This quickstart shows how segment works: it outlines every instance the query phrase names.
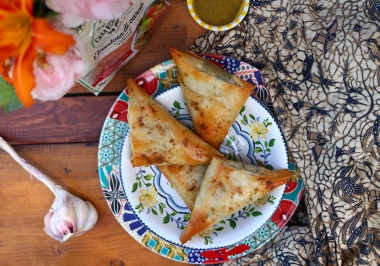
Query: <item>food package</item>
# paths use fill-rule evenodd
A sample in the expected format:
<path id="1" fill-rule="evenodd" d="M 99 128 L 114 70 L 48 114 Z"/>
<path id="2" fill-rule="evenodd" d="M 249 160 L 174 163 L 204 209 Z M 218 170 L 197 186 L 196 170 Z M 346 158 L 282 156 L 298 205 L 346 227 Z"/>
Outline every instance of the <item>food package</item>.
<path id="1" fill-rule="evenodd" d="M 133 58 L 145 44 L 155 30 L 166 14 L 169 8 L 169 4 L 163 0 L 129 0 L 130 5 L 126 12 L 118 19 L 108 20 L 99 20 L 86 22 L 83 26 L 80 35 L 84 48 L 84 58 L 87 65 L 85 73 L 83 77 L 78 81 L 84 86 L 98 95 L 121 68 Z"/>

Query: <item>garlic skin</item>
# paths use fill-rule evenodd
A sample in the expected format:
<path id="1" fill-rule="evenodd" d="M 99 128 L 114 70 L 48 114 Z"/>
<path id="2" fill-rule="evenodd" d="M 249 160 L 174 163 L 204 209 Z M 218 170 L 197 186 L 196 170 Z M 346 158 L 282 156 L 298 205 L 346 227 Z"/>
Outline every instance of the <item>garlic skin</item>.
<path id="1" fill-rule="evenodd" d="M 0 148 L 7 152 L 13 159 L 31 175 L 43 183 L 53 192 L 56 197 L 49 211 L 44 219 L 45 226 L 44 230 L 48 235 L 57 240 L 62 242 L 67 240 L 72 236 L 78 236 L 91 229 L 96 224 L 98 217 L 95 207 L 90 203 L 72 195 L 61 187 L 53 182 L 50 178 L 28 163 L 16 153 L 16 152 L 0 135 Z"/>
<path id="2" fill-rule="evenodd" d="M 97 211 L 90 202 L 81 200 L 81 199 L 72 195 L 63 189 L 59 189 L 57 192 L 56 197 L 49 211 L 46 215 L 44 219 L 45 226 L 44 230 L 48 235 L 57 240 L 63 242 L 73 236 L 78 236 L 91 229 L 96 224 L 98 217 Z"/>

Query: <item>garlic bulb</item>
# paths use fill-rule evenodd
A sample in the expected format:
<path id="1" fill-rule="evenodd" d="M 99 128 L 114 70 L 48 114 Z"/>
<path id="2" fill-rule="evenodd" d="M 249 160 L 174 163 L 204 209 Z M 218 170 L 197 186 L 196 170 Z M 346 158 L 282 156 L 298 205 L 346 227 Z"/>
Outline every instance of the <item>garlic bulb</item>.
<path id="1" fill-rule="evenodd" d="M 5 151 L 29 173 L 43 183 L 53 192 L 56 197 L 49 211 L 44 218 L 45 227 L 44 229 L 47 234 L 53 238 L 61 242 L 65 241 L 72 236 L 78 236 L 91 229 L 96 224 L 98 217 L 97 211 L 92 204 L 72 195 L 56 184 L 47 176 L 42 173 L 33 166 L 29 164 L 17 154 L 13 148 L 0 136 L 0 147 Z"/>

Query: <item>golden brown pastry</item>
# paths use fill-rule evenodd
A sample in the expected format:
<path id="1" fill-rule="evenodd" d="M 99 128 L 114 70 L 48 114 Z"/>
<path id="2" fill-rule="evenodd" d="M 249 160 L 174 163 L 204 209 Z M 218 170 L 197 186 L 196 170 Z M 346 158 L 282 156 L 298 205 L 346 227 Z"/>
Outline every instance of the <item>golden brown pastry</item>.
<path id="1" fill-rule="evenodd" d="M 171 184 L 173 188 L 177 192 L 188 208 L 192 211 L 194 207 L 195 201 L 199 191 L 204 175 L 206 172 L 208 165 L 162 165 L 157 167 L 161 171 Z"/>
<path id="2" fill-rule="evenodd" d="M 182 233 L 180 240 L 183 245 L 186 242 L 192 237 L 251 203 L 288 181 L 291 176 L 289 169 L 271 171 L 265 168 L 244 164 L 240 162 L 231 161 L 218 158 L 213 158 L 207 169 L 198 194 L 195 203 L 189 222 Z"/>
<path id="3" fill-rule="evenodd" d="M 133 167 L 137 166 L 175 164 L 185 165 L 208 164 L 211 160 L 213 156 L 222 157 L 221 154 L 173 117 L 165 108 L 152 98 L 132 79 L 128 79 L 127 83 L 129 99 L 128 114 L 128 121 L 130 129 L 130 141 L 132 154 L 131 163 Z"/>
<path id="4" fill-rule="evenodd" d="M 256 86 L 241 79 L 191 52 L 183 52 L 173 48 L 169 48 L 171 54 L 177 67 L 178 75 L 178 79 L 197 134 L 204 140 L 212 146 L 218 149 L 226 136 L 232 124 L 235 120 L 241 109 Z"/>
<path id="5" fill-rule="evenodd" d="M 189 52 L 185 53 L 172 48 L 169 49 L 177 66 L 180 85 L 195 128 L 198 135 L 208 143 L 218 150 L 236 117 L 249 96 L 255 87 L 254 85 L 242 80 L 211 63 Z M 199 165 L 195 166 L 166 165 L 158 167 L 184 201 L 190 210 L 193 209 L 195 201 L 203 176 L 206 171 L 207 167 Z"/>

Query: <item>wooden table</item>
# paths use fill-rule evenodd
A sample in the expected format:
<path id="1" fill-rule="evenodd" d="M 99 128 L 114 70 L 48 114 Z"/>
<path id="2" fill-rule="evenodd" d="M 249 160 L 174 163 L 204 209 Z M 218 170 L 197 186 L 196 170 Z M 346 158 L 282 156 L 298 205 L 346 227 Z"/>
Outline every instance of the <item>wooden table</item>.
<path id="1" fill-rule="evenodd" d="M 0 150 L 0 259 L 1 265 L 149 265 L 183 265 L 155 254 L 134 240 L 120 225 L 111 212 L 103 196 L 97 171 L 97 157 L 99 136 L 106 116 L 116 98 L 125 87 L 127 78 L 133 78 L 160 62 L 171 58 L 167 47 L 172 46 L 182 50 L 188 49 L 195 39 L 206 31 L 193 21 L 187 9 L 185 0 L 169 0 L 171 7 L 168 14 L 148 43 L 114 78 L 99 96 L 96 96 L 80 85 L 75 87 L 63 98 L 56 102 L 36 102 L 31 108 L 17 110 L 5 115 L 0 110 L 0 135 L 11 144 L 20 155 L 74 195 L 93 203 L 99 214 L 98 222 L 93 229 L 81 236 L 72 238 L 62 244 L 45 234 L 43 219 L 53 202 L 54 196 L 47 187 L 38 181 L 33 179 L 4 151 Z"/>

